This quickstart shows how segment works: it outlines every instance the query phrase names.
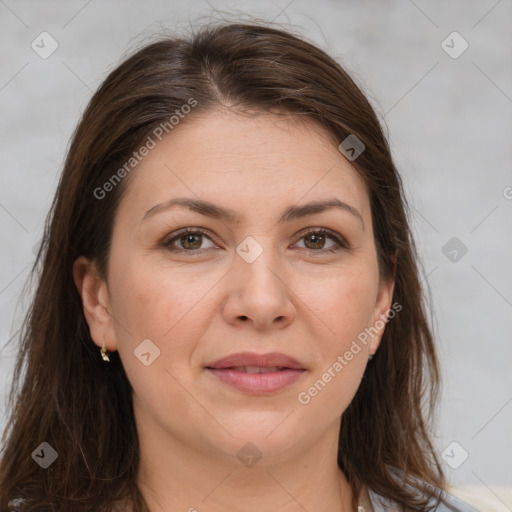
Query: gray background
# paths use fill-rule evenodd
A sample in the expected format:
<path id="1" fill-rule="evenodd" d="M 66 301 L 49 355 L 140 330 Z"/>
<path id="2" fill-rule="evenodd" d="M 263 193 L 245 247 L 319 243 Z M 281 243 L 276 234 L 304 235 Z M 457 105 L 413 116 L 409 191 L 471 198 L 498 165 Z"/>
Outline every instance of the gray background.
<path id="1" fill-rule="evenodd" d="M 512 121 L 512 1 L 506 0 L 472 1 L 372 1 L 296 0 L 252 2 L 179 1 L 109 2 L 89 1 L 47 2 L 0 0 L 1 63 L 0 94 L 1 158 L 0 219 L 1 231 L 0 262 L 0 409 L 0 427 L 5 427 L 4 400 L 12 375 L 15 345 L 4 346 L 18 330 L 28 300 L 16 304 L 31 266 L 47 212 L 57 184 L 69 138 L 89 98 L 109 72 L 130 51 L 164 28 L 171 30 L 209 19 L 234 18 L 245 13 L 294 27 L 341 61 L 369 96 L 388 129 L 394 156 L 403 177 L 407 195 L 413 206 L 411 220 L 422 260 L 423 276 L 431 291 L 444 383 L 436 441 L 440 453 L 453 441 L 460 443 L 446 453 L 457 461 L 466 449 L 470 457 L 456 469 L 445 466 L 453 484 L 477 485 L 512 509 L 501 487 L 512 483 L 512 373 L 509 369 L 512 359 L 510 324 L 512 320 L 512 187 L 511 159 Z M 60 46 L 51 56 L 44 60 L 30 46 L 42 31 L 50 33 Z M 447 54 L 440 43 L 455 30 L 470 44 L 457 59 Z M 443 247 L 454 236 L 468 249 L 464 256 L 458 247 L 458 262 Z M 457 51 L 461 41 L 448 42 Z"/>

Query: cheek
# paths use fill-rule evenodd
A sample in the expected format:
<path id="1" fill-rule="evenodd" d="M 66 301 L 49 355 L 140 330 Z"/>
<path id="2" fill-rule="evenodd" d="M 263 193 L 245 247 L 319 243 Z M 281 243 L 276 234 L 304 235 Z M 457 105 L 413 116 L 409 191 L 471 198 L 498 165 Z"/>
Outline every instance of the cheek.
<path id="1" fill-rule="evenodd" d="M 328 287 L 321 292 L 318 287 L 310 288 L 309 302 L 315 305 L 313 309 L 319 318 L 322 327 L 317 331 L 315 351 L 317 355 L 317 363 L 306 388 L 301 389 L 297 398 L 300 406 L 306 408 L 305 413 L 327 415 L 333 420 L 341 415 L 348 406 L 357 391 L 367 363 L 367 350 L 365 342 L 358 338 L 368 326 L 375 305 L 376 275 L 370 266 L 362 267 L 358 270 L 340 272 L 329 281 Z M 318 332 L 325 333 L 318 338 Z"/>
<path id="2" fill-rule="evenodd" d="M 188 415 L 193 405 L 184 389 L 191 389 L 191 375 L 183 371 L 183 367 L 188 364 L 191 352 L 207 325 L 209 317 L 205 310 L 206 301 L 201 301 L 215 281 L 196 279 L 189 274 L 169 271 L 169 269 L 152 267 L 143 262 L 120 268 L 112 276 L 115 292 L 114 313 L 119 320 L 116 324 L 116 334 L 118 342 L 118 351 L 125 371 L 133 389 L 133 404 L 148 415 L 152 415 L 164 426 L 167 412 L 163 404 L 170 404 Z"/>
<path id="3" fill-rule="evenodd" d="M 318 324 L 317 336 L 324 340 L 323 349 L 332 356 L 333 352 L 338 352 L 347 350 L 353 340 L 368 326 L 374 309 L 377 285 L 377 278 L 373 268 L 361 265 L 359 268 L 345 269 L 332 273 L 323 280 L 313 280 L 304 283 L 299 295 L 308 308 L 314 313 L 315 325 Z"/>
<path id="4" fill-rule="evenodd" d="M 124 320 L 126 329 L 118 331 L 122 340 L 126 338 L 126 330 L 130 333 L 132 342 L 146 338 L 154 339 L 155 343 L 167 344 L 170 338 L 187 337 L 195 332 L 201 332 L 201 318 L 205 322 L 209 319 L 203 313 L 208 302 L 205 297 L 218 280 L 218 276 L 188 271 L 178 271 L 163 266 L 149 265 L 145 261 L 136 262 L 119 272 L 114 278 L 115 302 L 115 314 Z"/>
<path id="5" fill-rule="evenodd" d="M 183 372 L 183 366 L 187 366 L 197 342 L 208 328 L 212 316 L 211 305 L 207 295 L 219 280 L 219 276 L 197 272 L 177 271 L 161 266 L 154 266 L 142 261 L 131 264 L 112 272 L 113 291 L 115 290 L 113 314 L 118 321 L 115 327 L 119 353 L 125 370 L 137 394 L 144 396 L 150 401 L 155 398 L 157 403 L 175 403 L 179 398 L 180 387 L 172 376 L 174 375 L 182 384 L 190 386 L 191 375 Z M 141 356 L 149 352 L 150 356 Z M 151 362 L 147 367 L 144 362 Z M 155 396 L 155 390 L 160 390 Z"/>
<path id="6" fill-rule="evenodd" d="M 358 355 L 355 355 L 351 361 L 344 364 L 336 361 L 328 365 L 316 376 L 312 379 L 310 385 L 300 390 L 297 396 L 298 412 L 310 418 L 322 419 L 321 423 L 331 423 L 337 420 L 347 408 L 357 392 L 366 367 L 366 360 L 361 351 Z"/>
<path id="7" fill-rule="evenodd" d="M 342 414 L 353 398 L 359 386 L 366 367 L 368 355 L 366 344 L 358 338 L 368 326 L 374 306 L 374 283 L 367 277 L 371 272 L 346 275 L 332 281 L 329 292 L 317 297 L 316 308 L 323 324 L 322 331 L 324 335 L 316 338 L 315 350 L 317 354 L 316 365 L 305 388 L 301 389 L 297 397 L 300 407 L 305 407 L 305 414 L 327 416 L 333 421 Z"/>

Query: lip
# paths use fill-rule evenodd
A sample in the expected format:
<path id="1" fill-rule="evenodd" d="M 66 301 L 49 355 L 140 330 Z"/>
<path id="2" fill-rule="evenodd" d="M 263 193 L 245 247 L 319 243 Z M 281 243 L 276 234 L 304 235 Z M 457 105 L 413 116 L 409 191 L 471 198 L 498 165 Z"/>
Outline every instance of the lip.
<path id="1" fill-rule="evenodd" d="M 217 369 L 207 368 L 207 371 L 214 375 L 222 382 L 248 394 L 255 395 L 266 395 L 275 393 L 288 387 L 299 379 L 307 370 L 287 369 L 270 373 L 254 373 L 254 374 L 228 369 Z"/>
<path id="2" fill-rule="evenodd" d="M 258 354 L 246 352 L 231 355 L 209 364 L 204 368 L 224 383 L 250 395 L 266 395 L 278 392 L 292 385 L 306 372 L 306 368 L 294 358 L 285 354 L 275 352 L 264 354 Z M 267 373 L 248 373 L 233 368 L 242 366 L 271 367 L 280 367 L 283 369 Z"/>
<path id="3" fill-rule="evenodd" d="M 282 353 L 275 352 L 263 354 L 259 354 L 250 352 L 242 352 L 233 354 L 206 365 L 206 368 L 217 369 L 226 369 L 231 367 L 244 366 L 271 367 L 281 367 L 296 370 L 304 370 L 306 369 L 302 364 L 292 357 Z"/>

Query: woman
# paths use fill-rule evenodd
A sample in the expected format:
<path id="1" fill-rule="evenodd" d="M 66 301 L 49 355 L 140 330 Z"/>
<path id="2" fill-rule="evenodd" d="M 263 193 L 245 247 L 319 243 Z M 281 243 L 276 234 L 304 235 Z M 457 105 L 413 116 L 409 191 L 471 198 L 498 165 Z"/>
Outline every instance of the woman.
<path id="1" fill-rule="evenodd" d="M 74 135 L 48 220 L 38 260 L 41 264 L 37 290 L 24 327 L 15 378 L 23 384 L 11 392 L 12 410 L 0 467 L 1 510 L 118 511 L 282 511 L 475 510 L 447 493 L 444 473 L 430 437 L 429 416 L 434 412 L 440 374 L 419 281 L 415 248 L 406 217 L 402 185 L 377 117 L 364 95 L 339 64 L 314 45 L 288 32 L 258 25 L 228 24 L 204 28 L 190 39 L 168 38 L 144 47 L 112 72 L 93 97 Z"/>

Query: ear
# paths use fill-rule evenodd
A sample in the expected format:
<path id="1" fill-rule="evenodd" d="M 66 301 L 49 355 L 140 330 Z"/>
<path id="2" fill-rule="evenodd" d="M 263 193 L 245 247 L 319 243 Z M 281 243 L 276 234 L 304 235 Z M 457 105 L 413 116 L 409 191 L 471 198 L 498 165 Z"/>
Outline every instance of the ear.
<path id="1" fill-rule="evenodd" d="M 374 354 L 377 350 L 379 346 L 386 327 L 388 318 L 393 318 L 397 312 L 401 310 L 402 306 L 398 304 L 392 306 L 393 293 L 395 285 L 396 265 L 396 254 L 392 256 L 393 271 L 393 275 L 385 278 L 381 277 L 377 294 L 375 306 L 372 317 L 372 322 L 369 331 L 373 333 L 369 349 L 370 354 Z"/>
<path id="2" fill-rule="evenodd" d="M 91 338 L 98 347 L 102 347 L 104 341 L 109 352 L 117 351 L 117 342 L 114 329 L 115 325 L 114 318 L 112 317 L 107 286 L 106 281 L 102 278 L 97 270 L 96 264 L 82 256 L 76 259 L 73 266 L 73 277 L 79 293 L 81 297 L 84 314 L 89 327 Z"/>

